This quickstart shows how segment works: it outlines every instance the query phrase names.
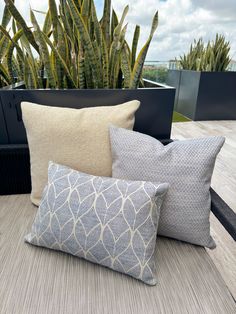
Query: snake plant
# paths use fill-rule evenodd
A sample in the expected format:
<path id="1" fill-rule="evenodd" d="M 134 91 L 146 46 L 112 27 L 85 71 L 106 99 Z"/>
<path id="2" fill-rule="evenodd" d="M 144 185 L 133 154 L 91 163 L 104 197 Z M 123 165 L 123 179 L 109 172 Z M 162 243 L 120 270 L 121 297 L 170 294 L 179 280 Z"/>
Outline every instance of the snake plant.
<path id="1" fill-rule="evenodd" d="M 226 71 L 229 65 L 231 60 L 229 56 L 230 48 L 230 44 L 226 41 L 224 36 L 216 34 L 215 41 L 209 41 L 206 46 L 200 38 L 197 42 L 195 39 L 193 44 L 191 44 L 189 52 L 180 57 L 180 65 L 182 69 L 200 71 L 218 71 L 216 72 Z"/>
<path id="2" fill-rule="evenodd" d="M 5 0 L 4 12 L 0 29 L 0 85 L 14 83 L 15 78 L 24 80 L 27 88 L 40 88 L 44 87 L 51 88 L 138 88 L 142 82 L 142 71 L 146 55 L 154 34 L 158 25 L 158 12 L 155 13 L 148 39 L 137 55 L 137 50 L 141 28 L 137 25 L 134 32 L 131 49 L 126 40 L 127 25 L 125 21 L 129 8 L 127 5 L 124 9 L 121 18 L 118 19 L 116 12 L 111 9 L 111 0 L 105 0 L 102 19 L 98 19 L 95 5 L 93 0 L 60 0 L 58 6 L 55 0 L 48 0 L 48 12 L 40 12 L 44 17 L 44 22 L 42 28 L 38 22 L 35 13 L 40 11 L 30 9 L 30 18 L 32 27 L 27 24 L 16 7 L 13 0 Z"/>

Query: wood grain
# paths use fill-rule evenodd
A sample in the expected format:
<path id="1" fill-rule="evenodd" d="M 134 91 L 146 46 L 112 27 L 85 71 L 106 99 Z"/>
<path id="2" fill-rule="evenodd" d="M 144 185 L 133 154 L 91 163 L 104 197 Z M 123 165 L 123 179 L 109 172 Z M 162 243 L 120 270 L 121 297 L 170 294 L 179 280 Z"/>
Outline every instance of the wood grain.
<path id="1" fill-rule="evenodd" d="M 173 123 L 172 128 L 172 138 L 179 139 L 194 138 L 210 136 L 225 136 L 226 141 L 217 158 L 211 184 L 213 188 L 232 209 L 236 212 L 236 121 L 199 121 L 195 122 Z M 207 250 L 208 253 L 217 267 L 233 296 L 236 300 L 236 249 L 235 242 L 229 235 L 212 213 L 211 218 L 211 233 L 216 242 L 217 246 L 216 250 Z"/>
<path id="2" fill-rule="evenodd" d="M 164 238 L 158 238 L 157 243 L 156 256 L 158 284 L 154 287 L 148 286 L 132 278 L 66 254 L 32 246 L 24 242 L 24 235 L 29 231 L 37 209 L 31 203 L 28 195 L 14 195 L 12 196 L 0 196 L 0 314 L 69 314 L 73 313 L 92 314 L 160 314 L 178 313 L 183 314 L 188 313 L 195 314 L 204 313 L 208 314 L 227 313 L 232 314 L 236 312 L 236 305 L 226 285 L 219 272 L 204 248 L 199 247 Z"/>

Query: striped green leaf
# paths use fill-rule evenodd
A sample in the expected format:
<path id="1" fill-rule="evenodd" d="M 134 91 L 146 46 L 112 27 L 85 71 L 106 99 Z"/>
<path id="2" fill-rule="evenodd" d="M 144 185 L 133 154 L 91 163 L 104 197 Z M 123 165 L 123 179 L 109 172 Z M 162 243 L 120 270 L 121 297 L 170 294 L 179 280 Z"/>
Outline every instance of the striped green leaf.
<path id="1" fill-rule="evenodd" d="M 47 45 L 45 41 L 45 37 L 47 37 L 46 34 L 44 38 L 44 33 L 41 31 L 37 21 L 34 14 L 32 10 L 30 10 L 31 20 L 32 23 L 34 28 L 34 35 L 39 46 L 40 55 L 42 56 L 43 63 L 44 63 L 47 75 L 48 81 L 50 87 L 55 88 L 56 86 L 55 76 L 53 70 L 53 68 L 50 61 L 50 57 Z"/>
<path id="2" fill-rule="evenodd" d="M 9 11 L 17 22 L 19 23 L 30 43 L 35 49 L 38 53 L 39 51 L 39 49 L 38 44 L 37 44 L 31 31 L 27 25 L 25 21 L 15 6 L 12 0 L 4 0 L 6 4 L 6 6 Z"/>
<path id="3" fill-rule="evenodd" d="M 121 53 L 121 68 L 123 73 L 124 81 L 124 88 L 129 88 L 130 81 L 131 77 L 131 67 L 129 55 L 128 47 L 126 43 L 124 43 Z"/>
<path id="4" fill-rule="evenodd" d="M 7 51 L 6 58 L 7 56 L 7 65 L 9 76 L 11 80 L 11 83 L 14 84 L 15 80 L 14 81 L 13 65 L 12 61 L 13 57 L 13 53 L 14 49 L 17 45 L 18 48 L 18 51 L 21 51 L 20 56 L 24 59 L 23 53 L 22 52 L 17 44 L 18 39 L 19 40 L 23 33 L 23 32 L 22 28 L 21 30 L 17 32 L 9 43 L 9 45 Z"/>
<path id="5" fill-rule="evenodd" d="M 44 33 L 47 34 L 50 32 L 51 28 L 51 24 L 50 11 L 48 10 L 44 21 L 43 30 Z"/>
<path id="6" fill-rule="evenodd" d="M 55 56 L 60 63 L 63 68 L 65 72 L 65 73 L 70 81 L 74 88 L 78 87 L 77 86 L 73 79 L 69 70 L 63 58 L 52 43 L 44 33 L 40 33 L 42 34 L 42 37 L 45 43 L 47 43 L 50 47 Z"/>
<path id="7" fill-rule="evenodd" d="M 134 89 L 138 88 L 139 83 L 142 73 L 142 71 L 147 52 L 153 36 L 157 28 L 158 24 L 158 12 L 155 13 L 152 23 L 151 31 L 149 37 L 147 41 L 141 50 L 134 65 L 132 72 L 129 88 Z"/>
<path id="8" fill-rule="evenodd" d="M 101 81 L 98 64 L 97 63 L 96 57 L 91 39 L 83 19 L 76 6 L 73 0 L 68 0 L 69 7 L 71 16 L 78 31 L 84 47 L 85 53 L 87 55 L 89 64 L 90 64 L 92 71 L 93 83 L 95 88 L 101 87 Z"/>
<path id="9" fill-rule="evenodd" d="M 2 78 L 5 83 L 6 84 L 10 85 L 11 83 L 11 79 L 6 68 L 5 68 L 3 64 L 0 63 L 0 78 L 1 80 Z"/>
<path id="10" fill-rule="evenodd" d="M 51 22 L 53 29 L 53 35 L 55 43 L 57 46 L 58 38 L 58 17 L 57 8 L 55 0 L 49 0 L 49 11 Z"/>
<path id="11" fill-rule="evenodd" d="M 3 12 L 2 20 L 1 25 L 2 27 L 6 29 L 10 21 L 12 16 L 11 15 L 11 14 L 8 9 L 6 5 L 5 6 Z M 1 32 L 0 35 L 0 41 L 2 37 L 2 36 Z M 14 3 L 14 0 L 13 1 Z"/>
<path id="12" fill-rule="evenodd" d="M 103 16 L 102 19 L 101 26 L 103 33 L 104 39 L 105 37 L 106 46 L 109 47 L 110 45 L 110 24 L 111 6 L 111 0 L 104 0 Z"/>
<path id="13" fill-rule="evenodd" d="M 136 25 L 134 34 L 132 44 L 132 51 L 131 68 L 133 69 L 135 63 L 136 57 L 136 55 L 138 43 L 140 32 L 140 26 L 138 25 Z"/>

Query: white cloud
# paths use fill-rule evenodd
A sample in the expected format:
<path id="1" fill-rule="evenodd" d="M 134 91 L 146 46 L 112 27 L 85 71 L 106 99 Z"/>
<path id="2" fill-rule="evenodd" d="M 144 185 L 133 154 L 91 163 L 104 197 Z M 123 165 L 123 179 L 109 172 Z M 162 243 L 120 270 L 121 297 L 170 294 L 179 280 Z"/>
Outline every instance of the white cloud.
<path id="1" fill-rule="evenodd" d="M 112 4 L 120 17 L 125 4 L 129 4 L 129 12 L 126 21 L 129 23 L 127 37 L 129 42 L 131 42 L 135 25 L 138 23 L 141 27 L 139 50 L 147 39 L 150 29 L 152 18 L 156 10 L 159 10 L 159 25 L 150 47 L 147 59 L 152 60 L 167 60 L 172 59 L 187 51 L 190 44 L 194 38 L 203 37 L 204 41 L 212 40 L 217 32 L 225 35 L 227 40 L 231 41 L 231 57 L 236 58 L 236 0 L 168 0 L 164 1 L 158 0 L 136 0 L 135 2 L 131 0 L 113 0 Z M 24 17 L 29 21 L 29 4 L 34 9 L 45 11 L 48 5 L 48 0 L 15 0 L 17 7 Z M 0 17 L 2 13 L 4 5 L 4 1 L 0 0 Z M 100 8 L 102 0 L 96 0 Z M 37 17 L 41 18 L 38 13 Z"/>
<path id="2" fill-rule="evenodd" d="M 128 1 L 130 4 L 130 9 L 128 19 L 133 29 L 133 24 L 141 24 L 141 33 L 140 40 L 143 45 L 148 35 L 153 14 L 158 8 L 159 14 L 159 25 L 148 53 L 147 59 L 152 60 L 168 60 L 174 58 L 187 51 L 194 38 L 203 37 L 204 41 L 210 40 L 214 39 L 217 32 L 225 35 L 227 40 L 231 41 L 231 56 L 236 59 L 236 0 L 168 0 L 164 1 L 156 0 L 136 0 L 135 3 L 132 1 Z M 128 0 L 117 0 L 113 1 L 115 9 L 120 13 Z"/>

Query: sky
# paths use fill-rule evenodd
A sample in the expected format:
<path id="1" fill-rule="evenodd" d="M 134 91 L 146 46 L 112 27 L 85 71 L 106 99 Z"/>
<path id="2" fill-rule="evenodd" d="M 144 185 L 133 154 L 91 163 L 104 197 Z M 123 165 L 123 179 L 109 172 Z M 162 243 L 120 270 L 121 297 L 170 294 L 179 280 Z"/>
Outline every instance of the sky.
<path id="1" fill-rule="evenodd" d="M 140 39 L 138 48 L 141 49 L 148 37 L 151 25 L 152 17 L 157 9 L 159 12 L 159 24 L 152 42 L 146 59 L 151 61 L 155 60 L 164 61 L 177 58 L 182 54 L 187 52 L 190 45 L 193 40 L 202 37 L 204 41 L 213 40 L 217 32 L 224 35 L 231 44 L 231 58 L 236 60 L 236 0 L 138 0 L 134 1 L 130 0 L 113 0 L 112 5 L 120 18 L 124 7 L 129 4 L 129 12 L 126 18 L 126 23 L 128 23 L 127 38 L 128 42 L 131 43 L 134 29 L 136 24 L 141 26 Z M 39 10 L 46 11 L 48 4 L 48 0 L 15 0 L 16 6 L 30 25 L 29 20 L 29 7 Z M 101 16 L 103 8 L 103 0 L 94 0 L 98 12 L 98 16 Z M 4 6 L 4 0 L 0 0 L 0 17 L 1 19 Z M 40 22 L 40 16 L 38 13 L 37 17 Z"/>

